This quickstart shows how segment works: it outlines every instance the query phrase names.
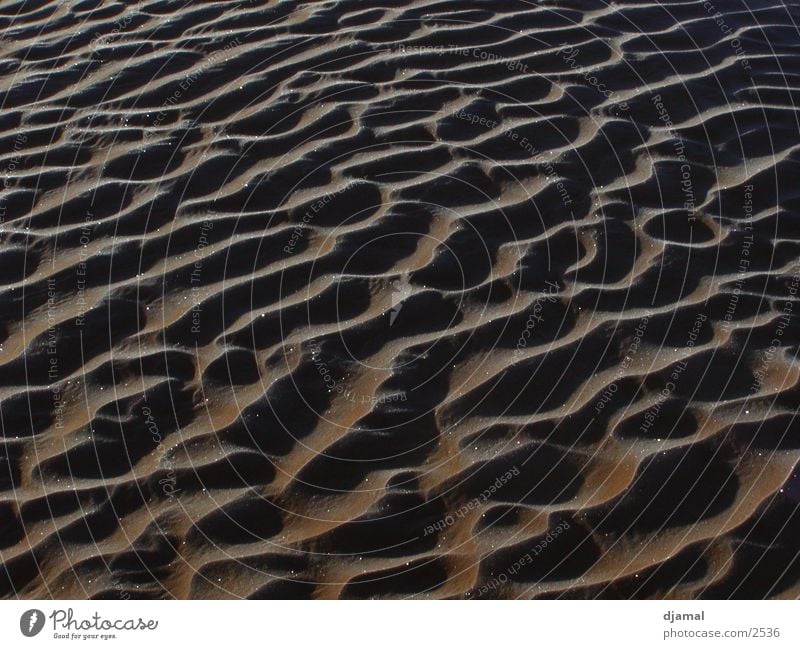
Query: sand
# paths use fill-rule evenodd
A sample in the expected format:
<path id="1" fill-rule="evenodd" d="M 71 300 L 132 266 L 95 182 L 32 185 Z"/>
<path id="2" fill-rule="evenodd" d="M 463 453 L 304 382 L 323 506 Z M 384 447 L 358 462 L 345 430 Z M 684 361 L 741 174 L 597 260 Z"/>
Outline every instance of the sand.
<path id="1" fill-rule="evenodd" d="M 793 598 L 800 595 L 800 389 L 800 265 L 798 7 L 776 0 L 741 3 L 563 0 L 540 2 L 380 0 L 117 3 L 38 0 L 0 5 L 0 243 L 0 596 L 7 598 Z"/>

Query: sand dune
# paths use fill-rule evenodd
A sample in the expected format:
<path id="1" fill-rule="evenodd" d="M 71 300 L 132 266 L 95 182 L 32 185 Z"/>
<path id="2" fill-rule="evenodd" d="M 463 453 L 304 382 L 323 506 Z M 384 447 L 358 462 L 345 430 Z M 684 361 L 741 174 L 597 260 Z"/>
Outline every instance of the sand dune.
<path id="1" fill-rule="evenodd" d="M 0 210 L 0 595 L 6 598 L 779 598 L 800 596 L 800 426 L 800 327 L 800 111 L 799 7 L 775 0 L 730 3 L 566 0 L 535 2 L 393 0 L 141 2 L 35 0 L 0 4 L 0 168 L 4 181 Z"/>

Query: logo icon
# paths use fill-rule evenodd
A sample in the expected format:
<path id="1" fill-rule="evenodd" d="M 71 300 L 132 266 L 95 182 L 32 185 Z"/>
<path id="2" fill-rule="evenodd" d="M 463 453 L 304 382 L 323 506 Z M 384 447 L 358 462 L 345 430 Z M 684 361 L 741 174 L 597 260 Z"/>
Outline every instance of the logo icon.
<path id="1" fill-rule="evenodd" d="M 45 621 L 45 617 L 43 612 L 37 609 L 30 609 L 22 614 L 20 621 L 20 629 L 23 635 L 27 637 L 31 637 L 35 636 L 43 629 Z"/>

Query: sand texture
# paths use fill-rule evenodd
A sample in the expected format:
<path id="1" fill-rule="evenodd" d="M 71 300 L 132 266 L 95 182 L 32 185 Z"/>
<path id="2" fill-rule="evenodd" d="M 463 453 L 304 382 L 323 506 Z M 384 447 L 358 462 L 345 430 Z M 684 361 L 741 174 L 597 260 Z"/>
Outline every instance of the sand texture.
<path id="1" fill-rule="evenodd" d="M 1 598 L 794 598 L 800 596 L 800 300 L 800 38 L 798 1 L 396 0 L 133 2 L 31 0 L 0 3 L 0 592 Z"/>

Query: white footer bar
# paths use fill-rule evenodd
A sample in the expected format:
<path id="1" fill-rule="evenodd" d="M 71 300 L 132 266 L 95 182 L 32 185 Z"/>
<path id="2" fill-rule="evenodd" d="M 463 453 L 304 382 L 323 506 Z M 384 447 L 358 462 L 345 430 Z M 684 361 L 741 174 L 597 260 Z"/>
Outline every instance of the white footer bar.
<path id="1" fill-rule="evenodd" d="M 155 648 L 188 641 L 202 641 L 204 647 L 219 641 L 221 649 L 229 649 L 234 642 L 249 647 L 255 640 L 264 646 L 312 647 L 344 644 L 351 649 L 405 649 L 436 646 L 493 647 L 581 646 L 575 643 L 603 641 L 600 646 L 639 647 L 652 645 L 714 647 L 800 647 L 800 604 L 796 601 L 425 601 L 323 601 L 294 602 L 278 601 L 130 601 L 8 601 L 0 603 L 0 637 L 8 647 L 81 646 L 145 647 L 152 642 Z"/>

